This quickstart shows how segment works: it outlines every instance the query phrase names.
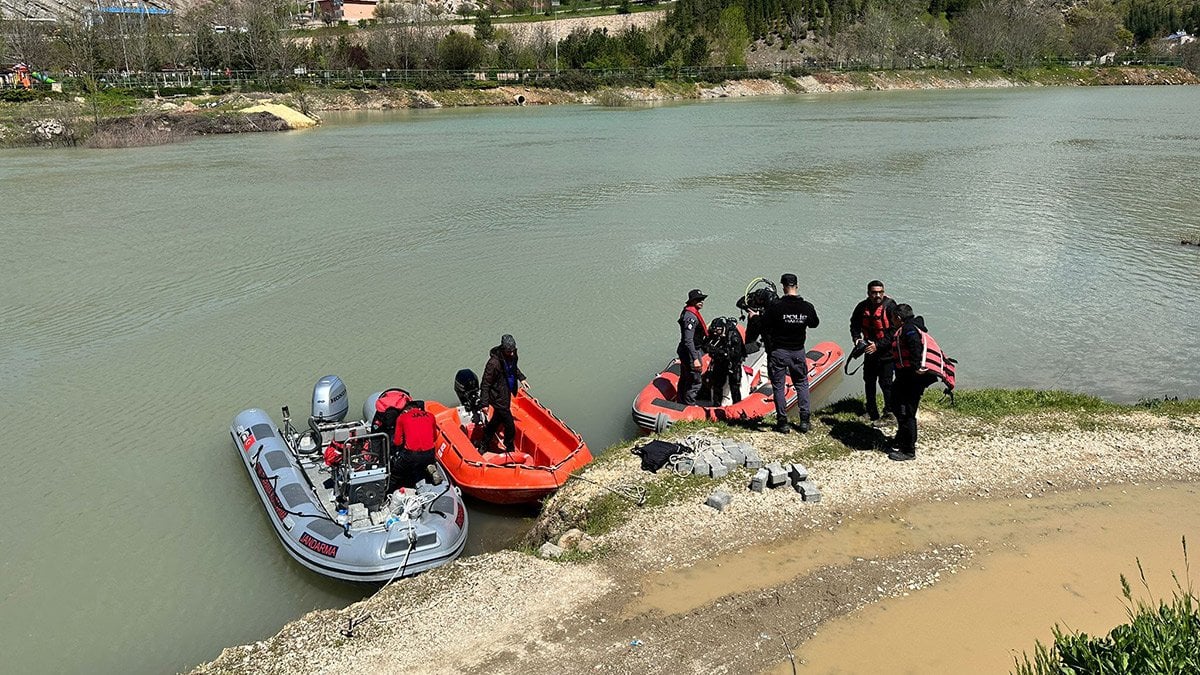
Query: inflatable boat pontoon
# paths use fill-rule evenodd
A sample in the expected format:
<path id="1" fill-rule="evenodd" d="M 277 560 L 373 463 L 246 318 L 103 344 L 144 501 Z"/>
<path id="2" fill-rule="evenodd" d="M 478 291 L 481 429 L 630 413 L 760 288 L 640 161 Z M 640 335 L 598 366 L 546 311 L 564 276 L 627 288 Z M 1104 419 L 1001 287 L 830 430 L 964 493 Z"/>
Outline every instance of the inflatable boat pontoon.
<path id="1" fill-rule="evenodd" d="M 343 421 L 348 409 L 347 391 L 338 376 L 325 376 L 314 387 L 312 412 L 306 430 L 295 429 L 285 405 L 280 429 L 261 408 L 239 412 L 229 429 L 234 445 L 267 512 L 273 528 L 289 554 L 307 568 L 330 577 L 350 581 L 383 582 L 434 568 L 456 559 L 466 543 L 467 514 L 457 487 L 438 469 L 431 470 L 429 478 L 411 486 L 389 492 L 388 455 L 392 450 L 387 434 L 371 433 L 370 412 L 360 421 Z M 328 467 L 323 454 L 335 441 L 345 454 L 344 460 Z"/>
<path id="2" fill-rule="evenodd" d="M 728 386 L 724 387 L 721 401 L 698 399 L 697 404 L 688 406 L 676 402 L 681 369 L 679 358 L 674 359 L 647 384 L 634 400 L 632 410 L 634 421 L 644 432 L 651 433 L 663 431 L 678 420 L 705 420 L 731 422 L 759 420 L 774 412 L 774 396 L 767 372 L 767 354 L 764 349 L 750 354 L 743 369 L 740 403 L 733 404 Z M 820 342 L 807 352 L 808 371 L 810 391 L 836 371 L 845 359 L 844 350 L 834 342 Z M 787 406 L 789 410 L 797 403 L 797 394 L 789 376 L 785 389 Z M 703 373 L 707 373 L 711 360 L 706 353 L 701 360 Z"/>

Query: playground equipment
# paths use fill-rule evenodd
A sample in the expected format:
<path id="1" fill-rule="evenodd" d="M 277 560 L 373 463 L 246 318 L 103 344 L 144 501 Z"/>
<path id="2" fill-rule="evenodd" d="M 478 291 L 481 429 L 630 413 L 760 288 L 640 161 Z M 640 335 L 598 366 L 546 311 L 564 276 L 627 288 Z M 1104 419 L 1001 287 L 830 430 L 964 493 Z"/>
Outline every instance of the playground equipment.
<path id="1" fill-rule="evenodd" d="M 31 89 L 33 80 L 34 81 L 48 85 L 53 85 L 57 82 L 52 78 L 42 73 L 32 70 L 27 64 L 19 63 L 11 68 L 14 78 L 14 86 L 26 89 Z"/>

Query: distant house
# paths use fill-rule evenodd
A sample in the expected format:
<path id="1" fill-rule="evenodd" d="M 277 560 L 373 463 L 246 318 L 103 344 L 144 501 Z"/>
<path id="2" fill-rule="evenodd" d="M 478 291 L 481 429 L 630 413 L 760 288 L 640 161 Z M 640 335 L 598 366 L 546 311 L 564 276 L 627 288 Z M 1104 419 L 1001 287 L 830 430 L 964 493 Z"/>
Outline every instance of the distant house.
<path id="1" fill-rule="evenodd" d="M 374 11 L 377 4 L 377 0 L 343 0 L 342 5 L 342 19 L 354 23 L 360 20 L 374 18 Z"/>
<path id="2" fill-rule="evenodd" d="M 1162 39 L 1165 42 L 1172 46 L 1177 46 L 1187 44 L 1195 41 L 1197 39 L 1184 30 L 1180 30 Z"/>

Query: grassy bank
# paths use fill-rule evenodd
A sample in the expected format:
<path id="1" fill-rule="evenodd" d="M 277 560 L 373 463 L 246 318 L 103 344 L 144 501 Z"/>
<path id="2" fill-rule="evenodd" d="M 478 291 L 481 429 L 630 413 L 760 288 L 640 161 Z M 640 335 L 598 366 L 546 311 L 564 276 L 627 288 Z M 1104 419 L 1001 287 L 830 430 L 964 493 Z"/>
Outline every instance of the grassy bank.
<path id="1" fill-rule="evenodd" d="M 184 117 L 203 118 L 198 122 L 181 124 L 188 134 L 133 134 L 132 145 L 157 138 L 167 142 L 196 135 L 261 130 L 261 124 L 242 128 L 219 116 L 259 102 L 278 102 L 302 111 L 567 104 L 614 106 L 640 105 L 650 102 L 725 97 L 880 90 L 980 88 L 985 87 L 1198 84 L 1200 79 L 1182 68 L 1151 66 L 1125 67 L 1049 67 L 1014 69 L 984 68 L 854 71 L 810 71 L 799 67 L 786 74 L 746 72 L 744 79 L 709 82 L 661 73 L 565 71 L 535 85 L 483 80 L 464 86 L 453 78 L 430 75 L 406 86 L 366 80 L 320 86 L 301 80 L 289 83 L 274 82 L 260 87 L 245 82 L 241 91 L 227 91 L 223 85 L 206 91 L 195 87 L 159 91 L 111 89 L 89 95 L 39 92 L 37 99 L 0 102 L 0 147 L 89 144 L 89 140 L 112 121 L 160 117 L 165 112 L 181 123 Z M 110 139 L 98 144 L 113 148 L 122 144 Z M 204 118 L 219 122 L 205 125 Z"/>
<path id="2" fill-rule="evenodd" d="M 1100 433 L 1110 430 L 1138 432 L 1147 416 L 1166 429 L 1191 425 L 1200 414 L 1200 399 L 1148 399 L 1132 404 L 1118 404 L 1080 393 L 1023 389 L 980 389 L 957 392 L 952 403 L 937 387 L 928 389 L 922 401 L 921 445 L 935 445 L 961 437 L 990 438 L 1000 428 L 1013 435 Z M 605 450 L 582 475 L 586 478 L 595 473 L 599 481 L 626 493 L 635 488 L 646 492 L 646 504 L 637 507 L 625 494 L 578 485 L 563 490 L 546 504 L 545 515 L 529 533 L 524 544 L 528 550 L 574 526 L 592 535 L 605 535 L 627 522 L 640 510 L 699 500 L 714 488 L 714 481 L 706 478 L 673 475 L 667 468 L 655 474 L 633 470 L 629 443 Z M 768 430 L 770 418 L 761 426 L 734 426 L 722 423 L 695 422 L 677 425 L 661 436 L 670 441 L 698 434 L 737 438 L 766 449 L 775 461 L 800 463 L 809 466 L 848 459 L 856 455 L 880 451 L 887 445 L 887 435 L 866 422 L 863 398 L 847 398 L 813 412 L 814 428 L 810 434 L 779 436 Z M 727 482 L 744 487 L 754 472 L 737 468 Z"/>

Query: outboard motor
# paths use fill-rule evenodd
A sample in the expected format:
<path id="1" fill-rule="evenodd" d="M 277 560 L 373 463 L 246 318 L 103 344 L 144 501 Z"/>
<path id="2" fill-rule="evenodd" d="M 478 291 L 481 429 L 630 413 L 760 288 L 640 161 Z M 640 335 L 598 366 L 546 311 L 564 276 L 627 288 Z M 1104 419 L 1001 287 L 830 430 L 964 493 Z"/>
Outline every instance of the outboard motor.
<path id="1" fill-rule="evenodd" d="M 341 379 L 335 375 L 326 375 L 319 380 L 314 387 L 312 403 L 312 417 L 319 422 L 339 422 L 344 420 L 349 408 L 347 389 Z"/>
<path id="2" fill-rule="evenodd" d="M 460 369 L 455 376 L 454 389 L 461 405 L 471 412 L 477 411 L 481 408 L 480 401 L 480 384 L 476 375 L 471 369 Z"/>
<path id="3" fill-rule="evenodd" d="M 454 389 L 462 407 L 470 416 L 474 423 L 479 424 L 483 422 L 482 406 L 480 402 L 480 383 L 475 373 L 469 369 L 461 369 L 456 373 L 454 385 Z"/>

